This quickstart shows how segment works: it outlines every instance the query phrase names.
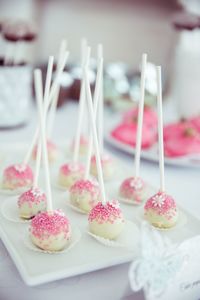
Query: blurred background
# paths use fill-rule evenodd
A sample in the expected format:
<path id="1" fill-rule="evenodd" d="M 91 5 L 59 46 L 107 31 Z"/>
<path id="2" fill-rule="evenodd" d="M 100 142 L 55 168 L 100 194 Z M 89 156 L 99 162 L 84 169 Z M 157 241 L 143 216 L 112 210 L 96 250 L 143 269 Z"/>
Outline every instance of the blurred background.
<path id="1" fill-rule="evenodd" d="M 178 117 L 189 117 L 200 113 L 199 86 L 200 68 L 200 0 L 194 0 L 100 0 L 14 0 L 0 0 L 0 23 L 1 27 L 0 50 L 1 67 L 0 72 L 0 112 L 1 116 L 0 127 L 7 127 L 25 122 L 26 110 L 29 105 L 27 99 L 31 97 L 27 88 L 28 84 L 32 86 L 31 71 L 35 66 L 39 66 L 45 71 L 47 60 L 49 55 L 57 56 L 60 43 L 63 38 L 67 39 L 70 58 L 65 75 L 61 80 L 61 86 L 58 104 L 59 108 L 67 100 L 78 100 L 80 88 L 80 72 L 81 38 L 85 37 L 92 48 L 92 58 L 96 57 L 97 44 L 102 42 L 104 49 L 104 77 L 105 103 L 118 111 L 124 111 L 131 107 L 133 102 L 137 103 L 139 96 L 140 68 L 141 54 L 144 52 L 148 53 L 148 62 L 146 92 L 145 104 L 154 105 L 156 96 L 155 65 L 161 65 L 163 72 L 163 90 L 165 99 L 170 98 L 174 104 L 174 110 L 178 111 Z M 91 84 L 94 84 L 95 72 L 95 61 L 91 62 L 92 75 Z M 18 99 L 19 109 L 16 114 L 15 104 L 12 99 L 14 94 Z M 28 27 L 29 33 L 24 39 L 20 37 Z M 15 40 L 17 34 L 20 40 Z M 191 98 L 191 88 L 194 94 Z M 179 16 L 182 11 L 183 16 Z"/>
<path id="2" fill-rule="evenodd" d="M 98 42 L 102 42 L 105 49 L 105 61 L 117 61 L 121 60 L 130 64 L 134 67 L 138 67 L 138 63 L 141 57 L 141 53 L 145 50 L 149 55 L 150 60 L 154 61 L 158 64 L 162 64 L 168 67 L 168 62 L 173 54 L 176 40 L 176 33 L 171 25 L 171 15 L 181 7 L 177 0 L 107 0 L 103 0 L 99 1 L 95 0 L 39 0 L 0 0 L 0 14 L 1 18 L 9 17 L 35 20 L 39 29 L 39 35 L 36 48 L 32 59 L 34 63 L 40 61 L 47 59 L 48 55 L 56 53 L 60 41 L 63 37 L 67 38 L 71 52 L 71 59 L 76 60 L 80 55 L 80 37 L 86 37 L 92 47 L 96 46 Z"/>

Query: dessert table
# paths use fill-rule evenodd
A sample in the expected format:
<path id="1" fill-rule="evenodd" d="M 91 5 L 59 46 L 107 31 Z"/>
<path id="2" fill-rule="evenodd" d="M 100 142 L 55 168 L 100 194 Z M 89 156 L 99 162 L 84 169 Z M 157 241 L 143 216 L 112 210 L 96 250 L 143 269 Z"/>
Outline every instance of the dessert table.
<path id="1" fill-rule="evenodd" d="M 58 298 L 61 299 L 106 299 L 121 299 L 125 300 L 132 299 L 139 300 L 144 298 L 142 293 L 133 293 L 130 288 L 128 280 L 128 272 L 129 264 L 125 264 L 78 276 L 34 287 L 29 287 L 25 285 L 2 242 L 0 240 L 0 300 L 14 300 L 18 299 L 23 300 L 27 299 L 31 300 L 48 298 L 49 300 Z M 198 184 L 200 177 L 198 168 L 190 168 L 166 166 L 166 184 L 168 191 L 177 201 L 181 205 L 198 218 L 200 191 Z M 55 126 L 53 136 L 53 141 L 64 141 L 73 137 L 75 130 L 75 124 L 77 112 L 77 105 L 73 103 L 67 103 L 63 108 L 58 111 L 55 122 Z M 28 142 L 35 129 L 36 112 L 34 106 L 31 109 L 30 120 L 27 126 L 16 129 L 0 131 L 0 146 L 6 143 L 13 143 Z M 151 162 L 142 160 L 141 167 L 141 175 L 150 182 L 153 186 L 158 187 L 159 177 L 158 165 Z M 126 165 L 130 165 L 133 161 L 133 157 L 111 147 L 106 144 L 106 148 L 111 151 Z M 105 117 L 105 132 L 109 127 L 113 116 L 110 112 L 106 112 Z"/>

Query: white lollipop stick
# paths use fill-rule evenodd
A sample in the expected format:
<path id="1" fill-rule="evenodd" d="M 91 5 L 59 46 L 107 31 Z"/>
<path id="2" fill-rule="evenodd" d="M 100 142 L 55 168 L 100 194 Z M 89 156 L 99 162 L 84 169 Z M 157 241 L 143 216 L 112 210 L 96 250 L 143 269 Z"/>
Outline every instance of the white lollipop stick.
<path id="1" fill-rule="evenodd" d="M 47 149 L 45 126 L 46 121 L 44 115 L 43 116 L 42 91 L 42 77 L 41 70 L 37 69 L 34 72 L 34 78 L 36 93 L 36 97 L 39 111 L 40 123 L 41 134 L 42 150 L 43 157 L 44 161 L 45 177 L 46 182 L 47 198 L 47 208 L 48 212 L 53 210 L 52 203 L 52 196 L 50 182 L 49 165 Z"/>
<path id="2" fill-rule="evenodd" d="M 50 91 L 50 94 L 48 98 L 47 108 L 49 108 L 49 106 L 56 92 L 57 88 L 59 85 L 59 83 L 60 77 L 63 71 L 66 64 L 67 60 L 69 56 L 69 52 L 67 51 L 65 51 L 65 52 L 62 59 L 62 63 L 61 63 L 57 73 L 54 80 L 53 81 Z"/>
<path id="3" fill-rule="evenodd" d="M 51 83 L 52 72 L 53 68 L 53 64 L 54 60 L 53 56 L 50 56 L 48 62 L 47 72 L 45 85 L 44 100 L 44 114 L 46 115 L 48 107 L 49 100 L 48 97 L 50 87 Z M 37 142 L 39 131 L 39 126 L 37 126 L 34 136 L 32 140 L 29 148 L 24 159 L 23 163 L 26 164 L 29 162 L 33 149 Z"/>
<path id="4" fill-rule="evenodd" d="M 79 105 L 78 120 L 76 134 L 75 138 L 75 142 L 73 158 L 73 162 L 76 163 L 77 163 L 79 155 L 80 141 L 81 132 L 82 126 L 83 115 L 85 104 L 85 79 L 83 75 L 81 83 L 81 88 L 79 101 Z M 90 55 L 91 50 L 90 47 L 87 47 L 87 51 L 85 59 L 85 66 L 88 67 L 88 66 Z M 83 69 L 83 66 L 82 67 Z"/>
<path id="5" fill-rule="evenodd" d="M 163 136 L 163 122 L 162 103 L 162 92 L 161 73 L 161 67 L 159 66 L 158 65 L 156 69 L 157 73 L 157 100 L 158 118 L 158 127 L 159 145 L 159 159 L 160 177 L 160 189 L 163 193 L 165 190 L 165 186 L 164 167 L 164 155 Z"/>
<path id="6" fill-rule="evenodd" d="M 58 85 L 52 101 L 51 104 L 48 118 L 47 129 L 47 135 L 49 139 L 51 138 L 53 126 L 55 118 L 57 106 L 59 93 L 60 91 L 60 85 Z M 58 56 L 57 63 L 56 74 L 57 74 L 59 69 L 60 69 L 63 57 L 66 50 L 67 44 L 67 42 L 64 38 L 61 42 L 59 50 L 59 54 Z"/>
<path id="7" fill-rule="evenodd" d="M 145 74 L 147 58 L 147 54 L 143 54 L 142 57 L 142 65 L 141 74 L 140 93 L 140 97 L 138 114 L 137 127 L 136 145 L 135 164 L 135 176 L 138 177 L 139 177 L 140 167 L 140 158 L 141 152 L 142 134 L 143 117 L 144 105 L 145 87 Z"/>
<path id="8" fill-rule="evenodd" d="M 33 186 L 34 188 L 38 186 L 39 171 L 40 169 L 41 161 L 42 147 L 41 142 L 41 138 L 40 136 L 38 143 L 37 149 L 36 160 L 36 166 L 34 176 Z"/>
<path id="9" fill-rule="evenodd" d="M 100 149 L 100 153 L 102 154 L 104 150 L 104 135 L 103 131 L 104 131 L 103 127 L 104 117 L 104 101 L 103 84 L 103 73 L 102 71 L 101 78 L 101 86 L 99 96 L 100 98 L 98 112 L 98 127 L 97 125 L 98 130 L 99 144 Z M 97 48 L 98 59 L 103 58 L 103 48 L 102 44 L 98 44 L 98 50 Z"/>
<path id="10" fill-rule="evenodd" d="M 44 111 L 47 113 L 52 98 L 57 88 L 57 86 L 59 83 L 59 77 L 61 74 L 63 70 L 69 55 L 69 52 L 65 52 L 62 63 L 58 72 L 58 76 L 57 74 L 52 84 L 50 91 L 50 95 L 45 103 Z M 30 148 L 29 148 L 25 157 L 24 162 L 26 164 L 29 162 L 33 149 L 37 141 L 38 136 L 39 128 L 36 128 L 36 130 L 32 142 L 31 140 Z M 49 61 L 47 71 L 47 75 L 50 71 L 52 75 L 52 73 L 53 63 L 49 57 Z M 46 77 L 50 78 L 50 74 L 46 76 Z"/>
<path id="11" fill-rule="evenodd" d="M 102 170 L 100 154 L 99 149 L 98 140 L 97 136 L 96 125 L 94 117 L 94 113 L 92 99 L 90 85 L 87 68 L 84 69 L 84 74 L 86 86 L 86 98 L 87 100 L 89 113 L 93 136 L 95 152 L 97 168 L 98 177 L 100 185 L 101 190 L 102 202 L 105 206 L 106 202 L 105 187 L 104 188 L 103 174 Z"/>
<path id="12" fill-rule="evenodd" d="M 94 118 L 96 122 L 97 109 L 98 107 L 100 88 L 101 90 L 101 77 L 103 70 L 103 58 L 99 59 L 98 60 L 97 71 L 97 75 L 95 87 L 94 94 L 94 104 L 93 102 L 94 110 Z M 92 154 L 93 142 L 92 131 L 90 130 L 89 140 L 88 151 L 86 161 L 86 166 L 84 178 L 87 179 L 88 179 L 90 172 L 91 158 Z"/>

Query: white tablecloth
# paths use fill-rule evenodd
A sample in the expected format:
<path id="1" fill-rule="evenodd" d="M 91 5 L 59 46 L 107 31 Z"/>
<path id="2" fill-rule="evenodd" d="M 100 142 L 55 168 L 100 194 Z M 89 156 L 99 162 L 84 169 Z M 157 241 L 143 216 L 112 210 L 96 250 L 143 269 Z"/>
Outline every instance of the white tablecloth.
<path id="1" fill-rule="evenodd" d="M 0 300 L 41 300 L 45 299 L 52 300 L 59 299 L 93 299 L 116 300 L 121 299 L 126 300 L 133 299 L 138 300 L 143 299 L 142 293 L 132 294 L 128 281 L 128 268 L 129 264 L 125 264 L 118 266 L 67 279 L 65 279 L 36 287 L 29 287 L 25 285 L 2 243 L 0 241 Z M 200 173 L 198 169 L 178 167 L 166 166 L 165 172 L 166 176 L 166 186 L 170 194 L 174 196 L 177 201 L 198 217 L 200 193 L 199 183 L 200 181 Z M 75 124 L 77 113 L 77 106 L 70 103 L 58 111 L 55 122 L 55 126 L 53 136 L 54 140 L 66 140 L 74 135 L 75 129 Z M 35 110 L 33 110 L 30 122 L 26 127 L 7 131 L 0 131 L 0 147 L 2 143 L 28 142 L 34 130 L 35 124 Z M 142 161 L 141 166 L 141 175 L 155 186 L 158 186 L 159 180 L 159 174 L 158 165 L 147 161 Z M 123 160 L 125 164 L 129 164 L 133 162 L 133 157 L 127 155 L 110 147 L 107 146 L 108 149 L 113 151 L 113 153 Z M 110 124 L 113 120 L 113 115 L 106 114 L 105 130 L 109 128 Z"/>

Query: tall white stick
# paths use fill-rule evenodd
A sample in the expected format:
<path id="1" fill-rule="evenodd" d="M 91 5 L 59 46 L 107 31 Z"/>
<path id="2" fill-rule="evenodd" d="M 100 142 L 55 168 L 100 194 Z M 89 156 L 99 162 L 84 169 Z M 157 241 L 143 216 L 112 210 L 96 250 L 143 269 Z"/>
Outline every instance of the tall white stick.
<path id="1" fill-rule="evenodd" d="M 41 161 L 42 148 L 41 141 L 41 136 L 39 136 L 38 147 L 37 145 L 36 160 L 36 164 L 34 176 L 33 186 L 34 188 L 38 187 L 39 171 L 40 171 Z"/>
<path id="2" fill-rule="evenodd" d="M 138 113 L 137 128 L 136 144 L 135 163 L 135 176 L 138 177 L 139 177 L 140 169 L 140 157 L 141 153 L 142 135 L 143 116 L 144 106 L 145 87 L 145 74 L 147 58 L 147 54 L 143 54 L 142 57 L 142 66 L 141 73 L 140 92 L 140 97 Z"/>
<path id="3" fill-rule="evenodd" d="M 53 82 L 50 90 L 50 94 L 45 103 L 44 111 L 47 113 L 47 112 L 53 96 L 57 88 L 57 86 L 59 83 L 59 77 L 61 74 L 63 70 L 69 55 L 69 52 L 65 52 L 62 63 L 58 72 L 58 76 L 57 74 Z M 36 128 L 36 130 L 34 136 L 32 140 L 29 148 L 24 159 L 24 163 L 26 164 L 29 162 L 31 155 L 32 152 L 35 145 L 36 144 L 39 130 L 39 128 Z M 48 67 L 47 69 L 47 73 L 51 72 L 52 74 L 53 62 L 49 59 Z M 48 77 L 50 76 L 49 74 Z M 47 76 L 46 77 L 47 79 Z"/>
<path id="4" fill-rule="evenodd" d="M 98 59 L 97 72 L 96 85 L 95 83 L 94 98 L 93 104 L 94 110 L 94 118 L 96 122 L 96 120 L 97 110 L 99 102 L 99 95 L 101 88 L 101 77 L 103 70 L 103 59 L 101 58 L 102 59 Z M 84 178 L 87 179 L 88 179 L 90 171 L 91 159 L 93 147 L 93 141 L 92 132 L 90 128 L 89 141 L 88 150 L 87 154 L 86 163 L 85 175 Z"/>
<path id="5" fill-rule="evenodd" d="M 100 98 L 98 112 L 98 127 L 97 125 L 98 131 L 99 145 L 100 149 L 100 153 L 102 154 L 104 150 L 104 125 L 103 127 L 104 119 L 104 101 L 103 84 L 103 73 L 102 71 L 101 78 L 101 87 L 99 96 Z M 99 59 L 103 58 L 103 48 L 102 44 L 98 44 L 97 53 Z"/>
<path id="6" fill-rule="evenodd" d="M 157 75 L 157 100 L 158 118 L 158 127 L 159 145 L 159 159 L 160 177 L 160 189 L 161 191 L 165 191 L 165 187 L 164 168 L 164 155 L 163 136 L 163 122 L 162 103 L 162 90 L 161 71 L 161 67 L 159 66 L 158 65 L 156 69 Z"/>
<path id="7" fill-rule="evenodd" d="M 43 113 L 44 111 L 42 102 L 42 77 L 41 70 L 37 69 L 34 72 L 34 78 L 36 93 L 36 97 L 39 111 L 40 121 L 41 136 L 42 148 L 42 152 L 44 161 L 45 177 L 46 183 L 47 203 L 47 208 L 48 212 L 53 210 L 52 201 L 52 196 L 50 182 L 49 165 L 47 149 L 46 137 L 45 126 L 46 120 Z"/>
<path id="8" fill-rule="evenodd" d="M 56 113 L 57 106 L 60 89 L 60 84 L 59 86 L 58 84 L 57 89 L 53 97 L 50 108 L 48 116 L 47 129 L 47 135 L 50 140 L 52 133 L 52 131 L 53 127 Z M 57 60 L 56 74 L 57 74 L 61 66 L 63 57 L 65 52 L 66 52 L 67 42 L 64 38 L 61 42 L 59 49 L 59 54 Z"/>
<path id="9" fill-rule="evenodd" d="M 90 85 L 87 68 L 84 69 L 86 88 L 86 98 L 87 100 L 89 113 L 93 136 L 95 152 L 97 168 L 98 177 L 100 185 L 101 190 L 102 202 L 104 204 L 106 204 L 106 199 L 104 183 L 103 176 L 102 168 L 98 142 L 96 127 L 96 123 L 95 123 L 93 106 L 91 92 Z"/>
<path id="10" fill-rule="evenodd" d="M 78 161 L 80 144 L 80 140 L 82 125 L 83 115 L 85 104 L 85 79 L 83 75 L 82 77 L 80 94 L 79 103 L 79 105 L 78 120 L 76 134 L 75 138 L 75 142 L 73 158 L 73 162 L 75 163 Z M 91 50 L 90 47 L 87 47 L 86 55 L 84 63 L 84 66 L 85 64 L 87 68 L 88 66 L 90 55 Z M 83 70 L 83 65 L 82 67 L 82 72 Z"/>

